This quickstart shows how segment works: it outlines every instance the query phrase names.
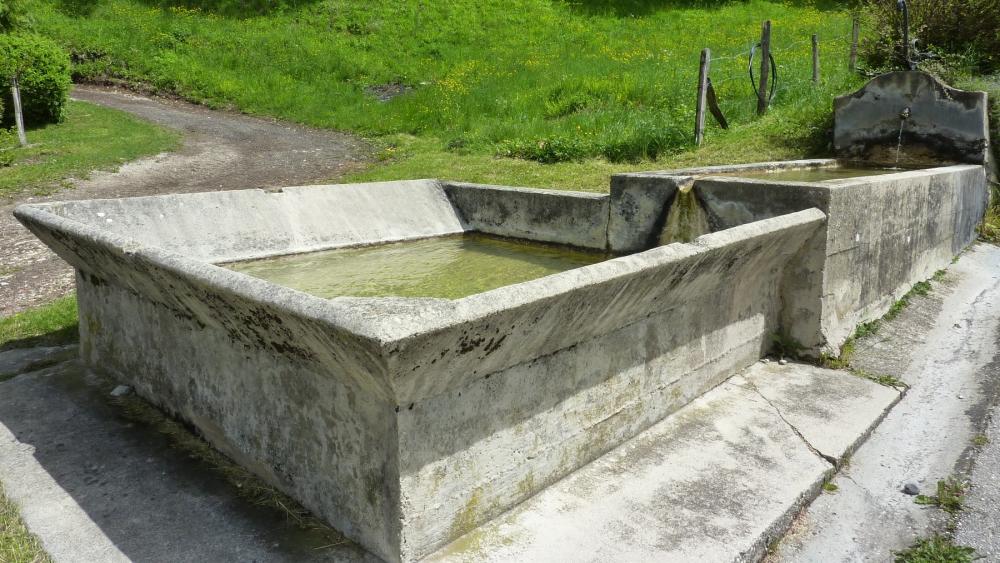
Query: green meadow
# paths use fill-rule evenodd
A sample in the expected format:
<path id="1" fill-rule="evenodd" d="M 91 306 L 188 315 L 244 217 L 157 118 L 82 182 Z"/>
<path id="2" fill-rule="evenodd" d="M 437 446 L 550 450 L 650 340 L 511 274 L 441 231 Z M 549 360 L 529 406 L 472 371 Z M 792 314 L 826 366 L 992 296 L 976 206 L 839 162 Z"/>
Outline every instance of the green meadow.
<path id="1" fill-rule="evenodd" d="M 358 133 L 373 140 L 378 164 L 355 179 L 431 176 L 543 186 L 601 189 L 612 171 L 689 163 L 738 161 L 824 154 L 832 98 L 862 84 L 847 68 L 851 15 L 836 2 L 643 2 L 513 0 L 508 2 L 395 0 L 270 2 L 117 0 L 33 0 L 34 27 L 72 51 L 77 80 L 117 80 L 175 94 L 209 105 Z M 771 19 L 778 80 L 771 113 L 762 119 L 755 116 L 755 100 L 747 75 L 747 56 L 764 19 Z M 693 152 L 693 128 L 699 56 L 705 46 L 713 50 L 712 79 L 731 129 L 725 132 L 710 121 L 705 148 Z M 811 34 L 820 35 L 822 76 L 818 85 L 811 81 Z"/>

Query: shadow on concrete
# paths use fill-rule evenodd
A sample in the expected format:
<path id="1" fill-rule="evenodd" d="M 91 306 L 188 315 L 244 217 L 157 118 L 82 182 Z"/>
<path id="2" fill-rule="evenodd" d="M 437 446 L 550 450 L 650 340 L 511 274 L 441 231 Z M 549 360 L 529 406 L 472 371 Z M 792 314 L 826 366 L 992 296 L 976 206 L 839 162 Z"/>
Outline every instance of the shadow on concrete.
<path id="1" fill-rule="evenodd" d="M 0 436 L 6 428 L 17 440 L 0 440 L 0 477 L 10 498 L 22 507 L 23 518 L 57 560 L 89 560 L 88 554 L 102 554 L 101 561 L 118 552 L 133 561 L 379 561 L 353 544 L 329 545 L 329 534 L 301 529 L 276 510 L 255 506 L 240 496 L 235 487 L 209 467 L 172 447 L 169 439 L 152 428 L 126 420 L 108 399 L 113 382 L 89 373 L 76 359 L 0 382 Z M 90 534 L 80 543 L 79 529 L 91 527 L 90 520 L 106 537 Z"/>

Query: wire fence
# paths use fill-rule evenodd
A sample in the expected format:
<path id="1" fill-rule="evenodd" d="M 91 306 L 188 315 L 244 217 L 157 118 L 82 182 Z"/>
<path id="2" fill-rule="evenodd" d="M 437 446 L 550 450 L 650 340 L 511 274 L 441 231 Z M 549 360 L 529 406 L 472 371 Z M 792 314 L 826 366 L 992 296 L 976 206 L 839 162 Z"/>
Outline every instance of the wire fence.
<path id="1" fill-rule="evenodd" d="M 824 65 L 843 65 L 855 71 L 859 25 L 856 19 L 850 32 L 832 34 L 822 33 L 788 40 L 780 35 L 780 29 L 771 37 L 769 21 L 760 40 L 748 41 L 741 50 L 719 53 L 711 52 L 709 57 L 703 56 L 699 71 L 699 83 L 695 122 L 695 142 L 700 145 L 704 136 L 706 110 L 716 115 L 716 121 L 725 128 L 726 122 L 724 115 L 757 103 L 759 90 L 765 90 L 766 100 L 759 105 L 762 114 L 775 101 L 787 96 L 804 94 L 810 89 L 816 89 L 822 81 Z M 768 43 L 770 81 L 760 89 L 756 83 L 760 79 L 764 42 Z"/>

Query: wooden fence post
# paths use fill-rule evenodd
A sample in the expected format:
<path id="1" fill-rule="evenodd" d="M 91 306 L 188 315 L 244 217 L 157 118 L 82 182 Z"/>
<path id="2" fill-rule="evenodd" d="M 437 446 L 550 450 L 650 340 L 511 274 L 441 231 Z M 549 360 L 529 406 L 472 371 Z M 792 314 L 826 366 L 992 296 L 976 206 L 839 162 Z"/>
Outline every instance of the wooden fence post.
<path id="1" fill-rule="evenodd" d="M 852 38 L 850 51 L 849 68 L 851 72 L 855 72 L 857 65 L 857 57 L 860 26 L 859 18 L 853 18 Z"/>
<path id="2" fill-rule="evenodd" d="M 701 53 L 696 108 L 695 139 L 696 146 L 702 144 L 704 136 L 706 103 L 711 56 L 711 52 L 709 48 L 704 48 Z"/>
<path id="3" fill-rule="evenodd" d="M 818 35 L 814 34 L 812 36 L 812 80 L 814 84 L 818 84 L 820 76 L 819 67 L 819 50 Z"/>
<path id="4" fill-rule="evenodd" d="M 18 78 L 16 74 L 11 77 L 11 89 L 14 106 L 15 121 L 19 140 L 21 146 L 27 146 L 27 141 L 24 126 Z"/>
<path id="5" fill-rule="evenodd" d="M 758 115 L 762 115 L 766 113 L 769 102 L 768 89 L 768 84 L 770 69 L 770 49 L 771 27 L 771 21 L 767 20 L 762 24 L 761 49 L 761 65 L 759 82 L 758 87 L 758 100 L 757 111 Z"/>

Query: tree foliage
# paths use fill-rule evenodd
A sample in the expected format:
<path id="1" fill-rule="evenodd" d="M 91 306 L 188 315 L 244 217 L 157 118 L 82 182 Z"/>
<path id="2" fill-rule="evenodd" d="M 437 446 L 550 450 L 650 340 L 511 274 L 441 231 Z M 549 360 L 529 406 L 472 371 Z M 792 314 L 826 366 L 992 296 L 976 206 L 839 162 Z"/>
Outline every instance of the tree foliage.
<path id="1" fill-rule="evenodd" d="M 30 21 L 27 9 L 25 5 L 25 0 L 0 0 L 0 33 L 11 33 L 17 31 L 26 29 L 30 27 Z"/>
<path id="2" fill-rule="evenodd" d="M 933 53 L 928 66 L 962 66 L 964 70 L 979 73 L 1000 72 L 1000 0 L 910 0 L 908 4 L 910 20 L 910 39 L 917 39 L 916 52 Z M 898 69 L 906 67 L 901 55 L 902 35 L 902 16 L 895 0 L 865 0 L 863 7 L 868 29 L 873 31 L 863 43 L 863 54 L 869 65 L 878 70 Z"/>

